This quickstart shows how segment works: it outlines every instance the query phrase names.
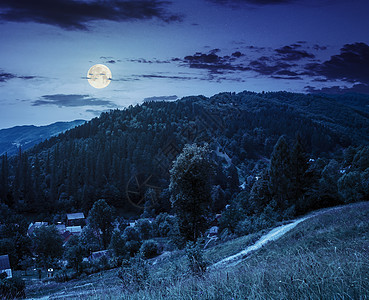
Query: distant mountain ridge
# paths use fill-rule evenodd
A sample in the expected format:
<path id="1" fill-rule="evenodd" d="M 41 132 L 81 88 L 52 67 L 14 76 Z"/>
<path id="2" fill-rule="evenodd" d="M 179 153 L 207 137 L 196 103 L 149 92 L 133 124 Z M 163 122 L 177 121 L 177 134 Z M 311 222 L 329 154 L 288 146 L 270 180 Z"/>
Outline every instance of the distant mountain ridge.
<path id="1" fill-rule="evenodd" d="M 83 120 L 75 120 L 70 122 L 59 122 L 53 123 L 49 125 L 43 126 L 26 125 L 24 126 L 17 126 L 10 128 L 0 130 L 0 156 L 6 153 L 11 156 L 17 153 L 20 146 L 24 151 L 39 143 L 49 138 L 57 135 L 84 123 L 87 121 Z"/>

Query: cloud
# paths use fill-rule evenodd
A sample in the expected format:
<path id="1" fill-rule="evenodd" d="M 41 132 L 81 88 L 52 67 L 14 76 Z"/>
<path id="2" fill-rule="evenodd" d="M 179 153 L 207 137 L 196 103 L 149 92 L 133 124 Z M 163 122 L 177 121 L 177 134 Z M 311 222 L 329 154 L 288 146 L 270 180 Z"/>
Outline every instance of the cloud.
<path id="1" fill-rule="evenodd" d="M 0 72 L 0 82 L 5 82 L 16 77 L 14 74 L 2 72 L 1 74 Z"/>
<path id="2" fill-rule="evenodd" d="M 178 99 L 179 98 L 175 95 L 171 95 L 173 96 L 156 96 L 148 97 L 143 99 L 144 102 L 148 102 L 163 101 L 173 101 Z"/>
<path id="3" fill-rule="evenodd" d="M 331 56 L 331 58 L 321 64 L 314 63 L 306 66 L 307 70 L 312 72 L 316 75 L 323 76 L 330 80 L 335 80 L 337 79 L 347 81 L 353 83 L 360 83 L 369 84 L 369 46 L 364 43 L 356 43 L 352 44 L 347 44 L 342 47 L 338 55 Z"/>
<path id="4" fill-rule="evenodd" d="M 304 50 L 297 50 L 297 48 L 303 47 L 299 44 L 293 44 L 291 45 L 282 47 L 275 50 L 278 54 L 280 58 L 280 59 L 288 61 L 295 61 L 303 59 L 308 58 L 312 59 L 315 58 L 315 55 Z"/>
<path id="5" fill-rule="evenodd" d="M 170 2 L 158 0 L 121 0 L 103 1 L 93 0 L 89 1 L 71 0 L 53 0 L 52 3 L 48 0 L 2 0 L 0 3 L 0 20 L 18 22 L 31 22 L 54 25 L 65 29 L 80 30 L 87 30 L 91 21 L 97 21 L 104 20 L 121 22 L 124 21 L 153 19 L 154 18 L 167 22 L 181 21 L 181 16 L 169 13 L 165 8 Z"/>
<path id="6" fill-rule="evenodd" d="M 144 74 L 142 75 L 133 75 L 134 77 L 141 78 L 158 79 L 169 79 L 182 80 L 186 80 L 201 79 L 197 77 L 187 76 L 167 75 L 155 74 Z"/>
<path id="7" fill-rule="evenodd" d="M 308 92 L 313 94 L 317 93 L 334 94 L 358 93 L 365 94 L 369 94 L 369 85 L 365 84 L 357 84 L 350 87 L 345 87 L 335 86 L 329 87 L 317 88 L 310 86 L 306 86 L 305 89 Z"/>
<path id="8" fill-rule="evenodd" d="M 317 44 L 315 44 L 314 46 L 313 44 L 313 49 L 316 50 L 325 50 L 329 47 L 325 46 L 321 46 Z"/>
<path id="9" fill-rule="evenodd" d="M 88 95 L 68 94 L 55 94 L 53 95 L 45 95 L 41 97 L 41 99 L 32 102 L 32 106 L 53 105 L 60 107 L 71 107 L 92 106 L 98 106 L 113 107 L 117 107 L 112 101 L 93 98 Z"/>
<path id="10" fill-rule="evenodd" d="M 38 78 L 41 78 L 38 76 L 21 76 L 10 73 L 4 72 L 1 69 L 0 71 L 0 82 L 7 82 L 9 80 L 16 78 L 20 79 L 27 80 Z"/>
<path id="11" fill-rule="evenodd" d="M 263 56 L 255 60 L 251 61 L 249 65 L 252 70 L 260 74 L 261 75 L 285 75 L 290 76 L 291 73 L 293 77 L 294 76 L 299 75 L 295 72 L 293 72 L 289 69 L 298 65 L 292 64 L 281 61 L 275 61 L 271 58 L 264 56 Z"/>
<path id="12" fill-rule="evenodd" d="M 99 110 L 87 109 L 86 112 L 89 113 L 90 113 L 96 116 L 100 116 L 102 112 L 103 113 L 108 111 L 106 110 Z"/>
<path id="13" fill-rule="evenodd" d="M 219 4 L 224 5 L 231 5 L 248 4 L 260 6 L 269 5 L 274 5 L 285 4 L 295 2 L 295 0 L 208 0 L 208 1 Z"/>
<path id="14" fill-rule="evenodd" d="M 251 69 L 246 67 L 241 63 L 235 62 L 241 57 L 245 55 L 238 51 L 233 53 L 232 55 L 221 56 L 215 53 L 221 52 L 219 49 L 213 49 L 206 53 L 198 52 L 193 55 L 186 56 L 182 59 L 175 58 L 171 61 L 181 61 L 182 65 L 190 67 L 190 68 L 207 70 L 212 73 L 217 73 L 222 74 L 227 72 L 238 71 L 246 71 Z"/>
<path id="15" fill-rule="evenodd" d="M 155 63 L 160 64 L 164 64 L 162 63 L 166 64 L 172 62 L 169 60 L 164 60 L 152 59 L 150 60 L 142 58 L 137 58 L 139 59 L 129 59 L 126 61 L 138 63 L 151 64 Z"/>

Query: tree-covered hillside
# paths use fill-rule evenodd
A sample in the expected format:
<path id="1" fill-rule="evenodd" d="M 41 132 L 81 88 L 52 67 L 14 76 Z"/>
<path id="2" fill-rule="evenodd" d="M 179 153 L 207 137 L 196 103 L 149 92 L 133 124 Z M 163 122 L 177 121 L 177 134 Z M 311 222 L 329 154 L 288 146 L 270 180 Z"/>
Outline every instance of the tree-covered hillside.
<path id="1" fill-rule="evenodd" d="M 213 206 L 216 211 L 223 208 L 240 189 L 239 184 L 250 191 L 256 176 L 260 176 L 268 163 L 274 147 L 280 136 L 284 135 L 289 148 L 298 138 L 308 158 L 324 158 L 320 168 L 324 168 L 333 157 L 343 162 L 342 150 L 351 146 L 353 156 L 369 143 L 369 97 L 361 95 L 336 96 L 295 94 L 286 92 L 264 93 L 243 92 L 239 93 L 220 93 L 209 98 L 202 96 L 186 97 L 174 102 L 148 102 L 121 110 L 110 111 L 86 123 L 41 143 L 30 150 L 11 158 L 4 155 L 0 160 L 0 201 L 21 212 L 52 214 L 82 209 L 87 212 L 96 200 L 102 198 L 115 207 L 140 212 L 137 207 L 144 207 L 145 202 L 154 202 L 156 213 L 170 209 L 169 180 L 169 170 L 173 161 L 187 143 L 209 143 L 216 169 L 212 190 Z"/>

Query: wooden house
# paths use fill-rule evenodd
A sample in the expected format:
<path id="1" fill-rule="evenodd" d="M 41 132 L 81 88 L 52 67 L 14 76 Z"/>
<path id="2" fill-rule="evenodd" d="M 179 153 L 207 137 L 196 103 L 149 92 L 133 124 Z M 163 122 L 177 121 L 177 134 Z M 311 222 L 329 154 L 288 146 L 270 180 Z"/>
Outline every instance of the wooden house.
<path id="1" fill-rule="evenodd" d="M 86 225 L 86 222 L 84 214 L 81 212 L 79 213 L 73 213 L 67 214 L 66 219 L 66 223 L 64 224 L 68 227 L 69 226 L 82 226 L 82 227 Z"/>

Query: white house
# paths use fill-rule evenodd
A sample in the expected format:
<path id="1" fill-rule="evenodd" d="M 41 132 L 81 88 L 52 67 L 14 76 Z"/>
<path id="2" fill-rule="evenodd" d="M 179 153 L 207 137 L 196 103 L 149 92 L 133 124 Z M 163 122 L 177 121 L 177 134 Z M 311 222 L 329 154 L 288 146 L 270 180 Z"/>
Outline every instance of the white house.
<path id="1" fill-rule="evenodd" d="M 12 278 L 12 271 L 11 269 L 8 255 L 1 255 L 0 258 L 0 274 L 4 273 L 4 271 L 7 275 L 7 278 Z"/>

